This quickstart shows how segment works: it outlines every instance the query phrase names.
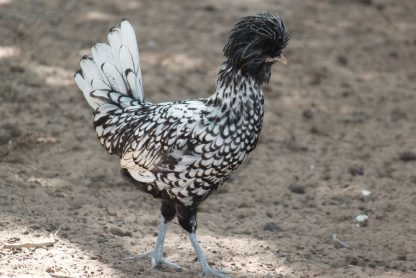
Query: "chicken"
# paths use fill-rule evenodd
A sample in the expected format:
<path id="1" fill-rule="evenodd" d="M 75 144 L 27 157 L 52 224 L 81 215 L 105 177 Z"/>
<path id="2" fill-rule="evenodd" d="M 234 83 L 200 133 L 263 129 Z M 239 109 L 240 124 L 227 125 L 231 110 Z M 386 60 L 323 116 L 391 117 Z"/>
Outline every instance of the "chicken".
<path id="1" fill-rule="evenodd" d="M 108 34 L 109 44 L 99 43 L 92 47 L 91 54 L 83 57 L 80 61 L 81 69 L 75 73 L 75 80 L 88 103 L 94 111 L 94 126 L 100 142 L 108 152 L 119 156 L 123 176 L 157 198 L 161 199 L 161 212 L 162 216 L 159 233 L 154 249 L 139 256 L 151 257 L 152 267 L 163 266 L 177 270 L 182 268 L 162 257 L 164 240 L 168 224 L 177 216 L 180 225 L 187 232 L 200 264 L 203 274 L 219 277 L 229 277 L 225 272 L 211 268 L 206 259 L 196 237 L 198 205 L 219 188 L 239 166 L 256 146 L 262 126 L 264 99 L 261 87 L 270 80 L 272 64 L 277 61 L 287 64 L 282 52 L 288 43 L 289 35 L 281 18 L 265 12 L 242 18 L 236 22 L 229 35 L 223 50 L 225 59 L 219 71 L 215 93 L 207 98 L 160 103 L 145 102 L 137 41 L 132 27 L 128 21 L 123 20 L 119 27 L 113 27 Z"/>

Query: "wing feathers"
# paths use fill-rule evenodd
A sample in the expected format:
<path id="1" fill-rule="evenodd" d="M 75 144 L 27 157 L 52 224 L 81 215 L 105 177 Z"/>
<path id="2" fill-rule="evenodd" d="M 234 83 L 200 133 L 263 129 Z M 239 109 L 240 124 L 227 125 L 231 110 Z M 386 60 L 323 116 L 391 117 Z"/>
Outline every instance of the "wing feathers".
<path id="1" fill-rule="evenodd" d="M 129 172 L 134 179 L 141 182 L 146 183 L 150 183 L 155 181 L 156 179 L 155 175 L 150 171 L 136 164 L 133 158 L 133 153 L 131 152 L 126 152 L 122 157 L 120 161 L 121 168 L 129 169 L 128 170 Z"/>

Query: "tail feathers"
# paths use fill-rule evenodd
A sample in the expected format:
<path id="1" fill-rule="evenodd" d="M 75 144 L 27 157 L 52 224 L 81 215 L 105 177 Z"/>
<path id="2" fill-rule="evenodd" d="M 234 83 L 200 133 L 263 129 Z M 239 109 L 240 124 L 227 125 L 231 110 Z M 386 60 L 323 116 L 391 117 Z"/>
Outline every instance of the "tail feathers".
<path id="1" fill-rule="evenodd" d="M 143 91 L 141 70 L 140 68 L 138 47 L 134 30 L 128 21 L 123 20 L 119 27 L 113 27 L 108 34 L 108 39 L 110 44 L 102 43 L 98 43 L 91 48 L 91 55 L 84 56 L 80 62 L 81 70 L 77 71 L 74 77 L 78 86 L 82 91 L 88 103 L 94 110 L 105 103 L 114 104 L 120 107 L 124 107 L 128 103 L 135 100 L 139 103 L 144 102 L 144 95 Z"/>

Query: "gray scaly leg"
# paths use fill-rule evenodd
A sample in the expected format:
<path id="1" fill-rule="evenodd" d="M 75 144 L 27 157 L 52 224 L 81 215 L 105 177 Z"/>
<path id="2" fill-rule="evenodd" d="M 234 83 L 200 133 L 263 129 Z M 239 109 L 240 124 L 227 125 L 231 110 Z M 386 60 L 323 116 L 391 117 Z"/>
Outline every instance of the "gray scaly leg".
<path id="1" fill-rule="evenodd" d="M 166 233 L 169 222 L 165 224 L 165 218 L 162 216 L 159 233 L 156 242 L 154 249 L 151 251 L 145 252 L 137 256 L 126 258 L 129 259 L 133 259 L 146 257 L 150 257 L 151 259 L 152 268 L 155 268 L 161 266 L 165 266 L 174 270 L 178 271 L 182 271 L 184 269 L 179 266 L 166 260 L 166 259 L 162 257 L 163 253 L 163 247 Z"/>
<path id="2" fill-rule="evenodd" d="M 195 233 L 188 233 L 189 238 L 192 244 L 196 254 L 201 267 L 201 269 L 204 275 L 208 275 L 219 278 L 229 278 L 230 276 L 224 271 L 214 269 L 210 267 L 206 259 L 200 246 L 197 238 Z"/>

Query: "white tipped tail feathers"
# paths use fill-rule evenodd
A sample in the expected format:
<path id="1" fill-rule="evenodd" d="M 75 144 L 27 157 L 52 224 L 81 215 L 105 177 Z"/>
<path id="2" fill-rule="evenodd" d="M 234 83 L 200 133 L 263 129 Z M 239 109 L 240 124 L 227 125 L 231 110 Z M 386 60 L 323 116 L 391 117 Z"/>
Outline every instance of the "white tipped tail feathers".
<path id="1" fill-rule="evenodd" d="M 89 105 L 95 110 L 101 105 L 107 103 L 123 106 L 120 102 L 124 100 L 136 100 L 140 102 L 144 102 L 144 98 L 141 71 L 139 61 L 139 56 L 138 47 L 135 34 L 131 25 L 127 20 L 123 20 L 119 27 L 113 27 L 109 32 L 108 37 L 109 45 L 105 43 L 98 43 L 91 48 L 91 55 L 87 55 L 82 58 L 80 62 L 81 69 L 75 73 L 75 80 L 78 86 L 82 91 Z M 117 98 L 111 97 L 115 92 L 128 98 Z"/>

